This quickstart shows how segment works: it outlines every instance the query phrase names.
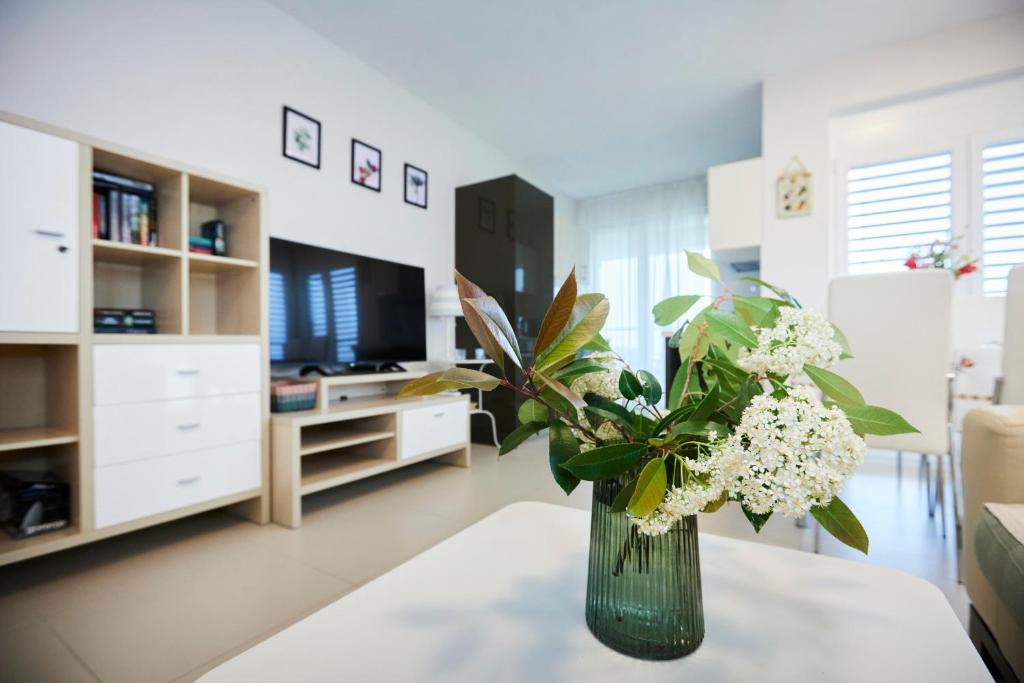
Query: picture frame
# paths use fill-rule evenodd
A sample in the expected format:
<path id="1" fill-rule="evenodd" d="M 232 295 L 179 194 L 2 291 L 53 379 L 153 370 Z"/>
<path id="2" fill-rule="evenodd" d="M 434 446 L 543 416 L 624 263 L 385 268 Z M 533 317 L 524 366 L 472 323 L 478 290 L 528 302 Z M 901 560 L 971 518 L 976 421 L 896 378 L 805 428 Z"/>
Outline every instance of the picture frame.
<path id="1" fill-rule="evenodd" d="M 781 219 L 809 216 L 813 211 L 813 176 L 798 157 L 793 158 L 776 180 L 776 195 L 777 217 Z"/>
<path id="2" fill-rule="evenodd" d="M 382 153 L 380 149 L 352 137 L 351 146 L 351 179 L 352 183 L 379 193 L 382 186 Z"/>
<path id="3" fill-rule="evenodd" d="M 282 114 L 282 156 L 319 170 L 321 163 L 321 123 L 317 120 L 288 106 L 284 106 Z"/>
<path id="4" fill-rule="evenodd" d="M 427 209 L 428 205 L 428 175 L 427 171 L 408 163 L 404 163 L 404 202 L 423 209 Z"/>
<path id="5" fill-rule="evenodd" d="M 496 213 L 496 207 L 495 202 L 484 197 L 480 197 L 478 204 L 478 224 L 480 229 L 491 234 L 495 233 Z"/>

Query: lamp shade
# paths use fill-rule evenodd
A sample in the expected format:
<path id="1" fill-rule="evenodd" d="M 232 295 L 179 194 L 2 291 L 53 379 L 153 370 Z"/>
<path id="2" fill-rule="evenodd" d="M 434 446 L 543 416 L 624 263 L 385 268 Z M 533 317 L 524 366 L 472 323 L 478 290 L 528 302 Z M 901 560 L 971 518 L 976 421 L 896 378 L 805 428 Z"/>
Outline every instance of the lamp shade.
<path id="1" fill-rule="evenodd" d="M 462 317 L 463 313 L 456 285 L 438 285 L 433 292 L 429 309 L 429 315 L 435 317 Z"/>

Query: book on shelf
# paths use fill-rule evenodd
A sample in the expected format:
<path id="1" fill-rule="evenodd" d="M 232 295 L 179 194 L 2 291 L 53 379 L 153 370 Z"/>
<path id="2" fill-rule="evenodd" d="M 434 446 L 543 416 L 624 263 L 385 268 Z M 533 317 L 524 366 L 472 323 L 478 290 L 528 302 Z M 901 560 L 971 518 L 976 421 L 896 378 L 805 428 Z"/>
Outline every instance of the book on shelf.
<path id="1" fill-rule="evenodd" d="M 214 254 L 214 241 L 209 238 L 193 235 L 189 236 L 189 251 L 193 253 L 212 255 Z"/>
<path id="2" fill-rule="evenodd" d="M 155 314 L 153 310 L 145 309 L 94 308 L 94 333 L 150 334 L 157 333 Z"/>
<path id="3" fill-rule="evenodd" d="M 93 237 L 119 242 L 149 246 L 158 246 L 156 190 L 154 184 L 98 171 L 93 171 L 94 198 L 93 209 Z"/>

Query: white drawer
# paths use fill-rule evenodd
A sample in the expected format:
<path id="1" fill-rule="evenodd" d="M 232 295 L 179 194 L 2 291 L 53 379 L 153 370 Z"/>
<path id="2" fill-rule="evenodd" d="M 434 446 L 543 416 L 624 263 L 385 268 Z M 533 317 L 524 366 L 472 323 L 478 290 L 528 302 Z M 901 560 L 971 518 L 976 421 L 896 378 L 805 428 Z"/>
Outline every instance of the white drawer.
<path id="1" fill-rule="evenodd" d="M 465 400 L 403 410 L 400 416 L 400 434 L 401 438 L 400 459 L 412 458 L 448 446 L 457 446 L 467 441 L 468 419 L 468 404 Z"/>
<path id="2" fill-rule="evenodd" d="M 175 453 L 211 448 L 260 438 L 261 403 L 259 393 L 251 393 L 114 405 L 101 405 L 94 408 L 94 466 L 99 467 Z"/>
<path id="3" fill-rule="evenodd" d="M 94 348 L 94 366 L 93 370 L 94 404 L 100 405 L 226 394 L 258 392 L 260 388 L 260 348 L 258 344 L 151 345 L 147 344 L 128 345 L 99 345 Z"/>
<path id="4" fill-rule="evenodd" d="M 94 472 L 95 512 L 95 524 L 98 529 L 195 504 L 258 487 L 261 477 L 259 440 L 219 448 L 171 455 L 99 468 Z"/>

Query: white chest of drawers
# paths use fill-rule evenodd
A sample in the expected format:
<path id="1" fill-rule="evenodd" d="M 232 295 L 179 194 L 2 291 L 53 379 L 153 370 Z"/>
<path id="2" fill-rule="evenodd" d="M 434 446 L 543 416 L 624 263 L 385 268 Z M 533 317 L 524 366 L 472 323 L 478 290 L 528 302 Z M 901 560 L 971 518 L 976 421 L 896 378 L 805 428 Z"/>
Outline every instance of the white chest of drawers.
<path id="1" fill-rule="evenodd" d="M 260 349 L 258 344 L 105 345 L 95 347 L 93 394 L 95 528 L 107 527 L 260 487 L 260 434 L 261 430 Z"/>

